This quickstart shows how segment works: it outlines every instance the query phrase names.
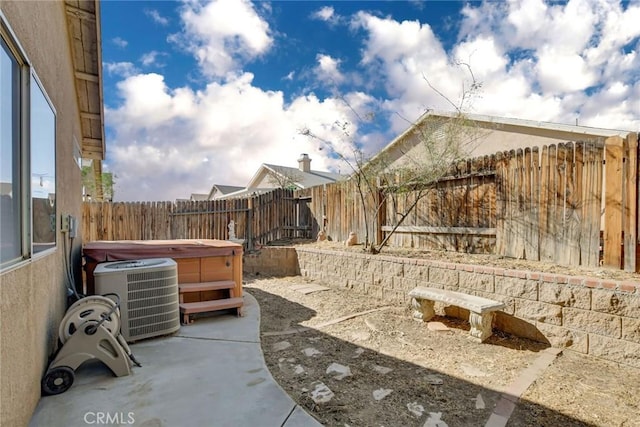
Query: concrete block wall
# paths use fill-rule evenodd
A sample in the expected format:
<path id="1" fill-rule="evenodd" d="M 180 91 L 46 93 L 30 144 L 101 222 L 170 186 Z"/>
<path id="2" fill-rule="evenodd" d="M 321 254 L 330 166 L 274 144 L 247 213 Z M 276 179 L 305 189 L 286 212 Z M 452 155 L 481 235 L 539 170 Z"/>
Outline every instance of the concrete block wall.
<path id="1" fill-rule="evenodd" d="M 640 367 L 640 282 L 605 280 L 593 277 L 584 277 L 435 261 L 297 247 L 297 256 L 300 274 L 332 286 L 344 288 L 396 302 L 409 304 L 408 292 L 416 286 L 427 286 L 458 291 L 504 302 L 507 307 L 495 316 L 494 328 L 516 335 L 635 367 Z M 466 318 L 467 312 L 454 309 L 446 314 Z M 436 308 L 443 314 L 444 306 L 436 304 Z"/>
<path id="2" fill-rule="evenodd" d="M 246 274 L 254 274 L 276 276 L 294 276 L 299 274 L 296 250 L 292 247 L 275 247 L 265 247 L 259 250 L 251 252 L 245 252 L 243 258 L 243 272 Z"/>

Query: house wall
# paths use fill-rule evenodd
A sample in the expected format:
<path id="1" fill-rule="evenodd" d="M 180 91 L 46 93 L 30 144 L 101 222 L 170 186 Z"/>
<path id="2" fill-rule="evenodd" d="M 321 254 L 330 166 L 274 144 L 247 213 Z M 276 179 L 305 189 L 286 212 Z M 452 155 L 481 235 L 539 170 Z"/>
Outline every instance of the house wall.
<path id="1" fill-rule="evenodd" d="M 0 425 L 13 426 L 27 425 L 40 398 L 40 381 L 57 341 L 58 326 L 66 309 L 66 281 L 65 277 L 63 235 L 57 230 L 57 248 L 0 273 Z M 58 222 L 61 214 L 71 214 L 81 219 L 81 174 L 73 159 L 73 140 L 81 141 L 79 110 L 77 105 L 73 66 L 67 29 L 64 2 L 42 1 L 36 2 L 14 1 L 1 1 L 0 9 L 37 74 L 56 111 L 56 176 L 57 182 L 56 197 Z M 81 235 L 73 243 L 72 255 L 76 272 L 79 272 Z"/>
<path id="2" fill-rule="evenodd" d="M 262 188 L 260 189 L 269 188 L 279 188 L 278 181 L 274 178 L 268 173 L 263 170 L 257 178 L 257 180 L 251 188 Z"/>
<path id="3" fill-rule="evenodd" d="M 496 315 L 493 326 L 502 331 L 630 366 L 640 367 L 640 282 L 604 280 L 594 277 L 585 277 L 506 269 L 475 265 L 335 251 L 312 248 L 296 247 L 301 275 L 320 281 L 329 286 L 346 288 L 363 295 L 371 295 L 393 302 L 409 304 L 408 292 L 417 286 L 426 286 L 463 292 L 504 302 L 507 307 Z M 443 304 L 436 304 L 437 312 L 467 319 L 468 313 L 461 309 L 444 310 Z"/>
<path id="4" fill-rule="evenodd" d="M 476 157 L 494 154 L 498 152 L 514 149 L 562 143 L 570 141 L 600 141 L 604 142 L 604 138 L 594 135 L 555 130 L 512 125 L 502 125 L 491 123 L 480 123 L 460 131 L 463 142 L 461 148 L 468 157 Z M 426 150 L 419 135 L 409 131 L 403 142 L 390 149 L 386 155 L 388 160 L 391 164 L 391 168 L 398 167 L 412 161 L 422 161 L 427 158 Z"/>

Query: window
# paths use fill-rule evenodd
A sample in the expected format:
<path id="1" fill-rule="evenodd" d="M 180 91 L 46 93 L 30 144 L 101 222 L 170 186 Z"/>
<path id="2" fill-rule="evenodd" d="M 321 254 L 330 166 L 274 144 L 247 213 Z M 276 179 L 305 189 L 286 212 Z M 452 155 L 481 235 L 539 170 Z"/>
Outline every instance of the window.
<path id="1" fill-rule="evenodd" d="M 4 94 L 0 98 L 0 267 L 21 258 L 23 250 L 22 243 L 22 201 L 21 195 L 20 122 L 21 102 L 20 91 L 20 66 L 4 41 L 0 39 L 1 46 L 0 55 L 0 93 Z"/>
<path id="2" fill-rule="evenodd" d="M 0 12 L 0 200 L 0 270 L 56 245 L 56 219 L 55 190 L 56 186 L 55 151 L 56 118 L 54 110 L 38 79 L 12 37 L 3 17 Z"/>
<path id="3" fill-rule="evenodd" d="M 31 163 L 31 191 L 32 225 L 32 253 L 37 253 L 55 246 L 56 238 L 55 173 L 55 114 L 46 96 L 36 78 L 32 74 L 30 89 L 30 141 Z"/>

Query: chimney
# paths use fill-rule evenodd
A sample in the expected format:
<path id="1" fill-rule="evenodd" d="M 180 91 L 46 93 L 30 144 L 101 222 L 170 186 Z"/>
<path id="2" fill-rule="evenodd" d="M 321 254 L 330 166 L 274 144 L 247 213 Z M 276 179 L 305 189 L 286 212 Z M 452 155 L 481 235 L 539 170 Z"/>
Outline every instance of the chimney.
<path id="1" fill-rule="evenodd" d="M 311 160 L 308 155 L 308 154 L 303 153 L 299 159 L 298 158 L 299 166 L 299 170 L 305 172 L 310 172 L 310 164 Z"/>

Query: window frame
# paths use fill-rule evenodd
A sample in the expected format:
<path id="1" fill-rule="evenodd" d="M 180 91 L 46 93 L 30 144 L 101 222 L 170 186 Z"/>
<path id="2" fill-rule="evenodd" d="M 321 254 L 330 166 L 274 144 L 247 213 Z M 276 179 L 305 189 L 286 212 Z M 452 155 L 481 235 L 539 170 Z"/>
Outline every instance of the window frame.
<path id="1" fill-rule="evenodd" d="M 55 180 L 54 187 L 57 195 L 59 187 L 57 172 L 57 145 L 58 115 L 55 107 L 19 41 L 9 24 L 8 20 L 0 9 L 0 36 L 9 53 L 18 64 L 19 82 L 19 99 L 20 107 L 18 111 L 19 116 L 18 123 L 19 141 L 17 149 L 19 153 L 19 160 L 17 165 L 20 169 L 16 175 L 20 181 L 19 186 L 20 191 L 19 200 L 20 211 L 19 219 L 13 223 L 20 228 L 19 254 L 14 258 L 0 262 L 0 275 L 12 270 L 19 268 L 33 260 L 41 258 L 58 250 L 59 244 L 58 203 L 55 204 L 55 227 L 54 231 L 55 241 L 53 246 L 34 254 L 33 249 L 33 207 L 31 185 L 31 99 L 31 84 L 37 84 L 45 100 L 54 114 L 54 160 Z"/>

